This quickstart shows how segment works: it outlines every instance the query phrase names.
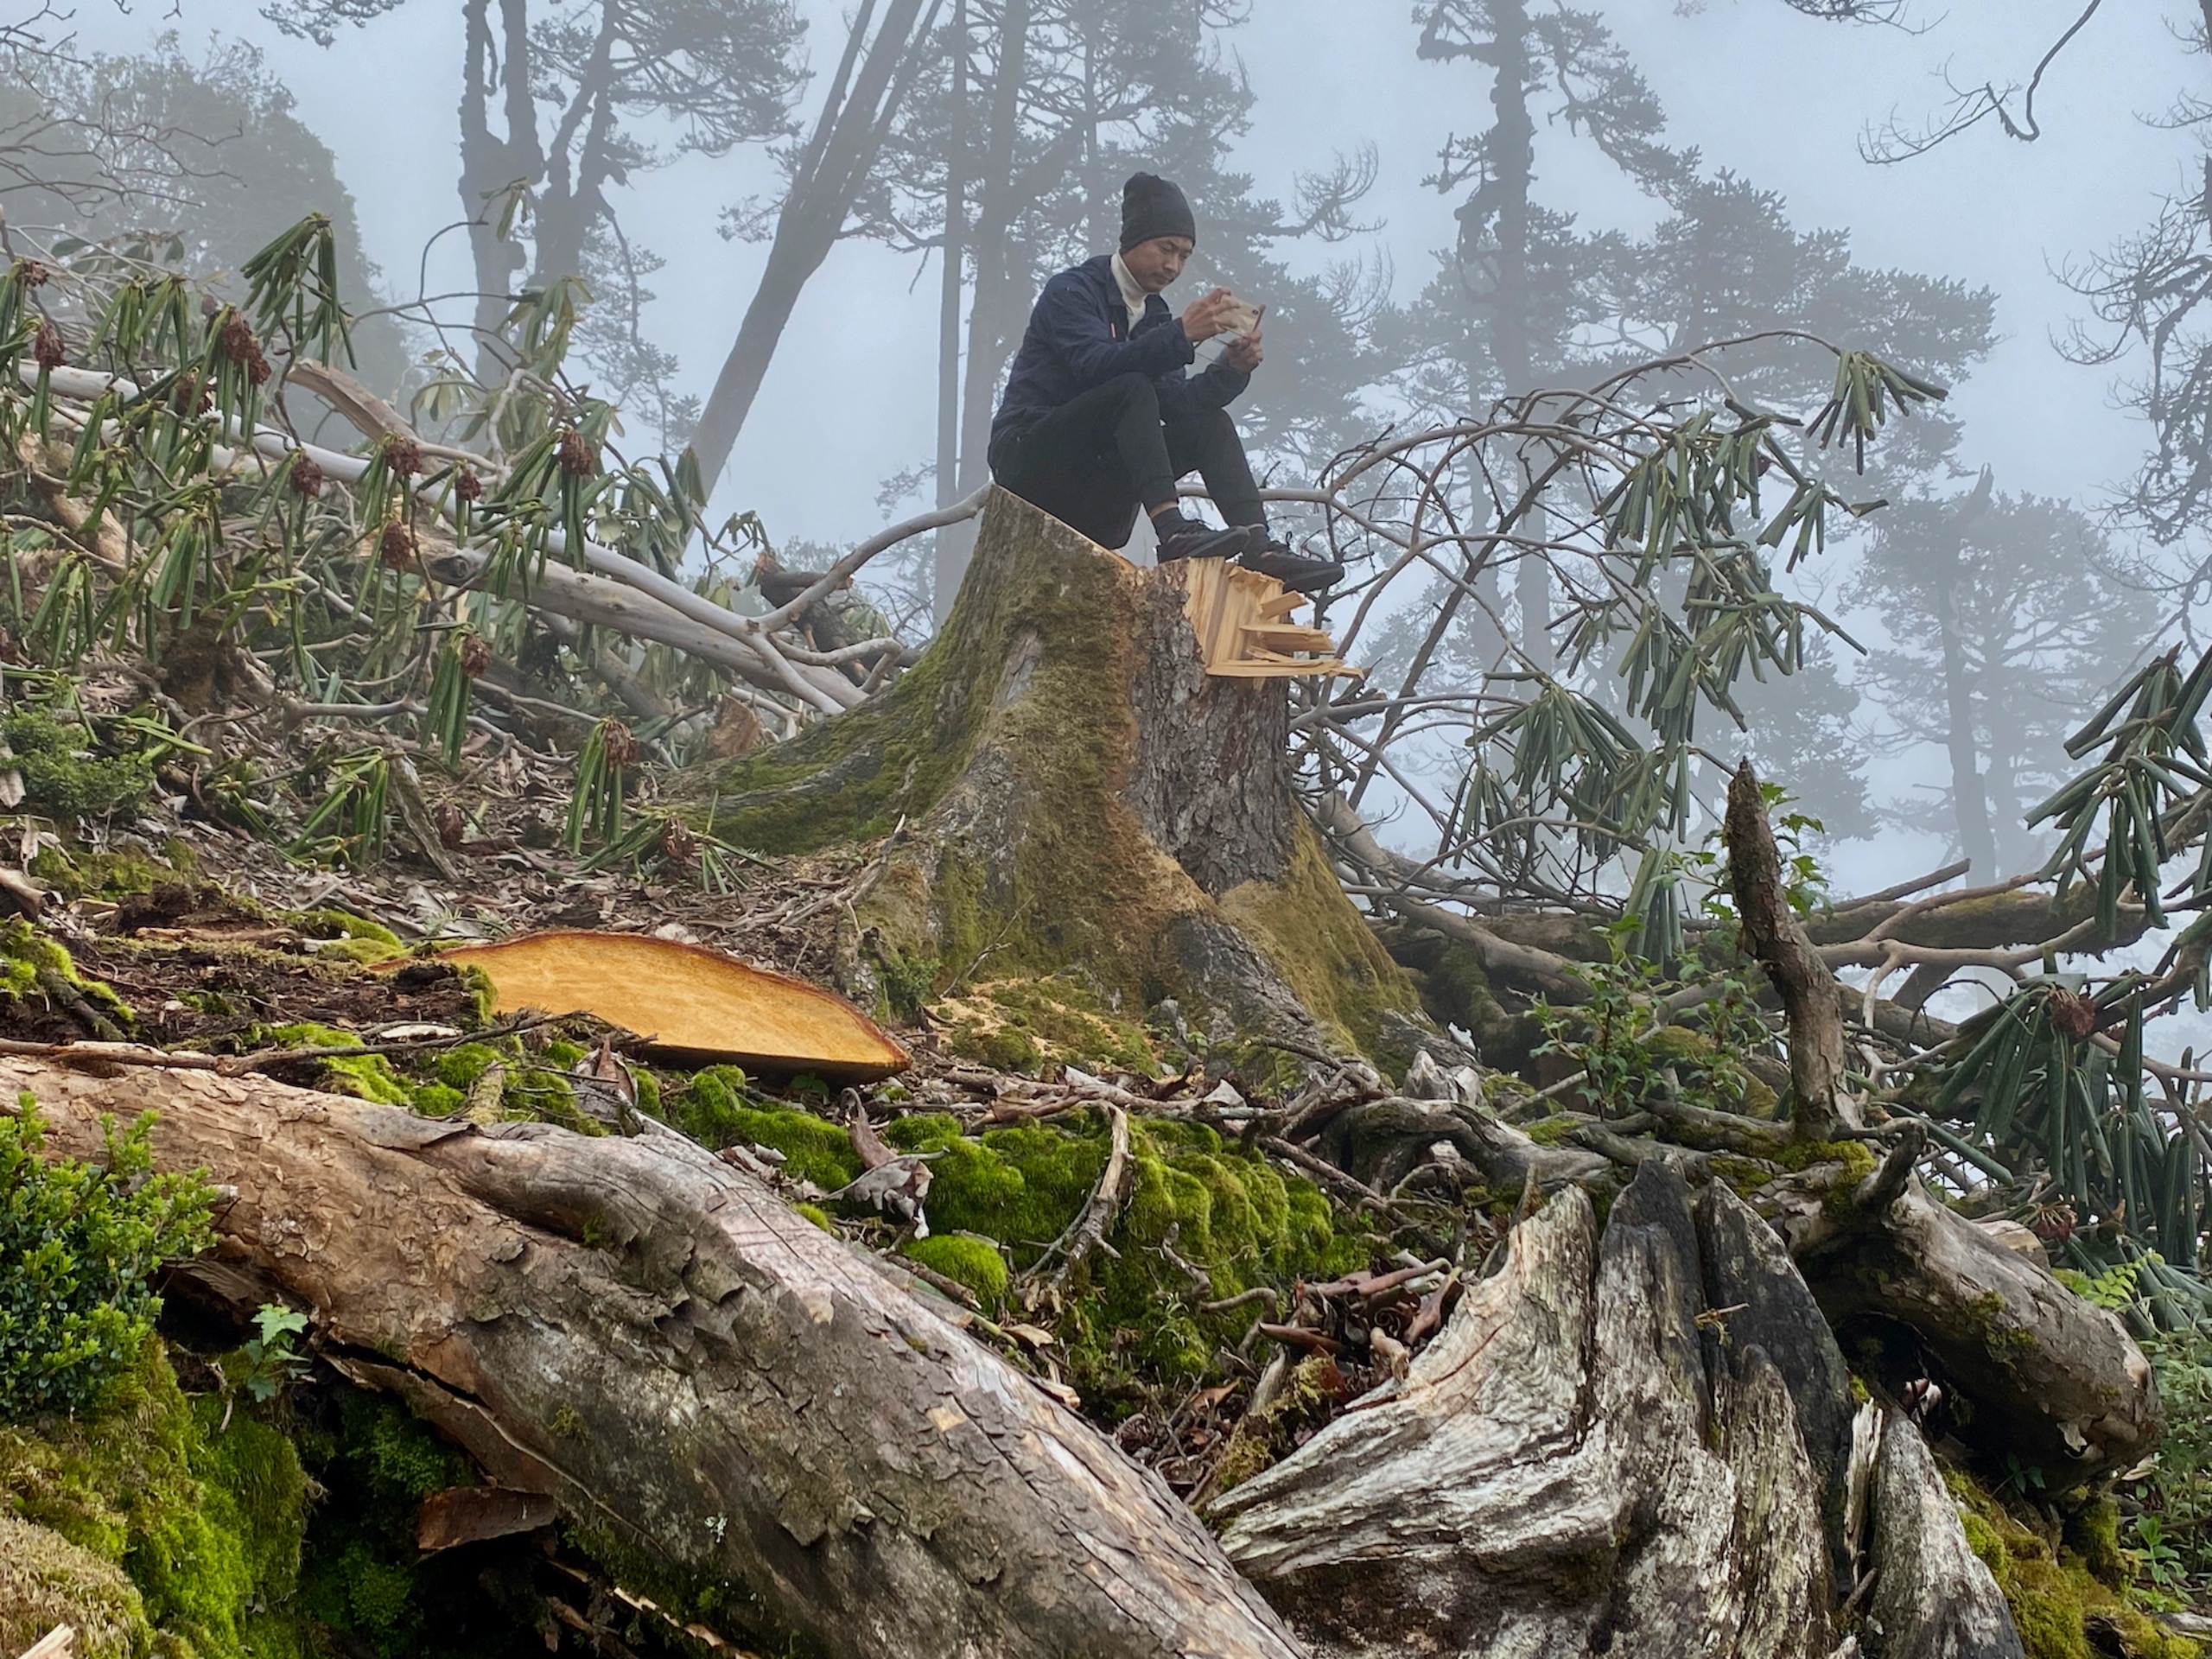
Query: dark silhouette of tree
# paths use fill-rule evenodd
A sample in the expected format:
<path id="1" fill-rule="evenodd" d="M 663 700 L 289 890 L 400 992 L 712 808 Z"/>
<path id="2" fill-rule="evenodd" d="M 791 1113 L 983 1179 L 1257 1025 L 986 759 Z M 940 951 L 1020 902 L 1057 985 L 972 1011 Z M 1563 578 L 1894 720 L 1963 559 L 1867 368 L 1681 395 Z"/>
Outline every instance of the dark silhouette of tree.
<path id="1" fill-rule="evenodd" d="M 329 150 L 296 115 L 294 96 L 270 74 L 258 51 L 240 41 L 215 46 L 198 62 L 184 55 L 176 35 L 164 34 L 144 55 L 0 54 L 0 145 L 12 134 L 27 139 L 21 167 L 0 194 L 21 254 L 57 237 L 112 243 L 200 277 L 234 276 L 238 266 L 282 231 L 311 212 L 330 217 L 342 282 L 350 293 L 372 294 L 373 269 L 365 252 L 354 207 Z M 354 331 L 353 346 L 364 374 L 385 389 L 397 385 L 407 365 L 401 331 L 389 316 L 369 315 Z"/>
<path id="2" fill-rule="evenodd" d="M 2036 866 L 2047 850 L 2047 839 L 2024 827 L 2030 811 L 2078 767 L 2063 747 L 2085 708 L 2096 707 L 2149 652 L 2159 633 L 2157 595 L 2122 567 L 2092 518 L 2065 501 L 1998 493 L 1986 470 L 1971 489 L 1955 495 L 1923 495 L 1893 504 L 1876 518 L 1853 597 L 1877 619 L 1887 644 L 1872 650 L 1859 676 L 1887 718 L 1886 749 L 1931 743 L 1946 751 L 1951 779 L 1947 800 L 1900 803 L 1897 817 L 1946 833 L 1985 881 Z"/>
<path id="3" fill-rule="evenodd" d="M 804 27 L 788 0 L 463 0 L 459 192 L 474 268 L 474 349 L 478 378 L 496 385 L 505 374 L 498 334 L 519 288 L 540 292 L 565 278 L 581 278 L 595 293 L 620 298 L 587 317 L 578 338 L 586 361 L 613 385 L 602 390 L 659 398 L 665 425 L 689 423 L 664 393 L 674 359 L 645 347 L 634 323 L 645 294 L 639 282 L 658 262 L 626 239 L 609 190 L 687 154 L 722 156 L 741 144 L 785 137 L 801 78 L 797 54 Z M 345 25 L 364 26 L 404 5 L 406 0 L 272 0 L 263 14 L 283 31 L 330 46 Z"/>

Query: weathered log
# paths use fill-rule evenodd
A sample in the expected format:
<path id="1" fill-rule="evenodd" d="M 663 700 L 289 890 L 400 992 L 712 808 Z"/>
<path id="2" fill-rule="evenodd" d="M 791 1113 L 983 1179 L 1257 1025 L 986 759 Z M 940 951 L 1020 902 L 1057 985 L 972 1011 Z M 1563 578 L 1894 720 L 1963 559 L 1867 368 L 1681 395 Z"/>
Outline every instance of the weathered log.
<path id="1" fill-rule="evenodd" d="M 1986 1565 L 1972 1552 L 1961 1529 L 1955 1504 L 1916 1426 L 1891 1412 L 1877 1417 L 1881 1435 L 1870 1507 L 1872 1536 L 1869 1563 L 1874 1577 L 1862 1646 L 1869 1659 L 2021 1659 L 2024 1648 L 2005 1599 Z"/>
<path id="2" fill-rule="evenodd" d="M 1166 1487 L 859 1255 L 794 1216 L 761 1185 L 668 1130 L 635 1139 L 583 1137 L 543 1125 L 438 1122 L 259 1079 L 138 1070 L 122 1081 L 15 1058 L 0 1059 L 0 1094 L 36 1096 L 57 1153 L 99 1155 L 102 1112 L 157 1109 L 155 1150 L 164 1168 L 200 1167 L 236 1192 L 204 1280 L 233 1301 L 279 1292 L 313 1310 L 320 1351 L 355 1380 L 397 1391 L 467 1450 L 500 1487 L 550 1495 L 609 1567 L 661 1599 L 710 1584 L 735 1590 L 719 1615 L 741 1636 L 795 1630 L 828 1656 L 1229 1656 L 1290 1659 L 1299 1649 Z"/>
<path id="3" fill-rule="evenodd" d="M 1863 1114 L 1843 1085 L 1842 1020 L 1832 989 L 1834 977 L 1789 903 L 1781 884 L 1778 855 L 1756 775 L 1745 759 L 1730 781 L 1723 829 L 1732 891 L 1745 942 L 1765 969 L 1789 1012 L 1793 1117 L 1809 1138 L 1828 1139 L 1839 1127 L 1861 1128 Z"/>
<path id="4" fill-rule="evenodd" d="M 1635 1653 L 1828 1659 L 1840 1594 L 1822 1518 L 1848 1462 L 1834 1444 L 1850 1402 L 1840 1358 L 1770 1354 L 1759 1339 L 1820 1328 L 1820 1315 L 1773 1235 L 1733 1198 L 1708 1198 L 1700 1227 L 1677 1173 L 1652 1162 L 1615 1205 L 1600 1244 L 1587 1198 L 1572 1188 L 1515 1230 L 1501 1271 L 1469 1288 L 1448 1327 L 1390 1397 L 1341 1416 L 1287 1460 L 1217 1499 L 1225 1548 L 1322 1656 Z M 1970 1557 L 1955 1510 L 1875 1505 L 1899 1605 L 1932 1605 L 1953 1578 L 1925 1579 L 1913 1566 L 1912 1548 L 1948 1565 Z M 1886 1659 L 1938 1659 L 1942 1647 L 1899 1645 Z M 1713 1288 L 1745 1301 L 1711 1306 Z"/>
<path id="5" fill-rule="evenodd" d="M 2040 1263 L 2010 1250 L 1923 1191 L 1912 1173 L 1923 1144 L 1918 1128 L 1909 1127 L 1878 1168 L 1853 1192 L 1777 1192 L 1772 1207 L 1832 1325 L 1854 1321 L 1908 1332 L 1916 1364 L 1974 1402 L 1967 1434 L 1987 1450 L 2040 1468 L 2055 1488 L 2136 1461 L 2153 1447 L 2164 1426 L 2151 1367 L 2116 1316 L 2067 1291 Z M 1731 782 L 1726 831 L 1738 905 L 1746 935 L 1783 999 L 1796 1103 L 1822 1134 L 1859 1122 L 1859 1112 L 1840 1085 L 1846 1062 L 1837 983 L 1780 893 L 1776 852 L 1756 779 L 1746 761 Z"/>
<path id="6" fill-rule="evenodd" d="M 1480 1076 L 1470 1066 L 1445 1074 L 1432 1065 L 1408 1072 L 1408 1095 L 1355 1104 L 1330 1119 L 1316 1143 L 1330 1161 L 1371 1187 L 1389 1192 L 1430 1157 L 1433 1147 L 1445 1142 L 1480 1173 L 1484 1184 L 1496 1192 L 1518 1192 L 1532 1178 L 1543 1192 L 1608 1174 L 1608 1160 L 1580 1147 L 1545 1146 L 1497 1117 L 1482 1101 Z M 1417 1072 L 1432 1098 L 1414 1097 Z"/>
<path id="7" fill-rule="evenodd" d="M 1973 1403 L 1972 1417 L 1955 1425 L 1963 1440 L 2040 1470 L 2050 1488 L 2063 1489 L 2138 1461 L 2155 1447 L 2164 1423 L 2153 1371 L 2120 1319 L 2061 1285 L 2040 1261 L 2005 1247 L 1993 1235 L 1929 1197 L 1914 1179 L 1887 1198 L 1873 1188 L 1880 1171 L 1863 1183 L 1857 1202 L 1807 1198 L 1777 1218 L 1831 1325 L 1891 1338 L 1910 1354 L 1911 1365 Z"/>

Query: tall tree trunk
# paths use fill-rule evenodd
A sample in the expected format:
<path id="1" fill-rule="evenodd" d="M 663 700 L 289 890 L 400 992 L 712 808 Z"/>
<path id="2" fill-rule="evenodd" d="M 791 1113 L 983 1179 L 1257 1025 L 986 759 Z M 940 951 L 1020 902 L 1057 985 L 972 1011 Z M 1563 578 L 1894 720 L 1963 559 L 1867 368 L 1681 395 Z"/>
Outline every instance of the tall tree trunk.
<path id="1" fill-rule="evenodd" d="M 1974 715 L 1973 678 L 1965 658 L 1957 585 L 1967 527 L 1987 508 L 1992 497 L 1993 474 L 1985 467 L 1977 486 L 1943 528 L 1936 576 L 1936 616 L 1947 705 L 1947 746 L 1951 770 L 1954 810 L 1963 852 L 1980 880 L 1994 880 L 2001 877 L 1984 778 L 1980 766 Z"/>
<path id="2" fill-rule="evenodd" d="M 103 1156 L 102 1114 L 157 1109 L 156 1158 L 234 1189 L 213 1261 L 183 1271 L 243 1317 L 276 1294 L 312 1310 L 319 1351 L 355 1382 L 395 1392 L 470 1452 L 498 1485 L 552 1496 L 585 1545 L 639 1590 L 766 1646 L 786 1630 L 835 1658 L 1026 1659 L 1077 1653 L 1104 1659 L 1297 1659 L 1297 1648 L 1181 1503 L 1078 1418 L 901 1287 L 888 1268 L 818 1231 L 747 1176 L 657 1124 L 638 1139 L 585 1137 L 537 1123 L 480 1128 L 254 1079 L 148 1069 L 107 1079 L 79 1068 L 0 1058 L 0 1098 L 37 1097 L 55 1153 Z"/>
<path id="3" fill-rule="evenodd" d="M 946 508 L 960 498 L 960 327 L 966 246 L 966 200 L 968 57 L 969 42 L 968 0 L 955 0 L 950 57 L 950 108 L 939 323 L 939 367 L 936 464 L 937 505 Z M 965 524 L 941 528 L 935 534 L 932 593 L 936 623 L 940 626 L 950 616 L 973 543 L 973 528 Z"/>
<path id="4" fill-rule="evenodd" d="M 808 148 L 801 157 L 779 213 L 766 267 L 702 415 L 690 447 L 709 486 L 721 474 L 804 287 L 829 256 L 880 151 L 882 142 L 924 56 L 922 48 L 942 1 L 932 0 L 925 16 L 921 0 L 891 0 L 872 41 L 867 37 L 875 0 L 865 0 L 849 35 L 847 50 Z"/>
<path id="5" fill-rule="evenodd" d="M 1023 106 L 1022 94 L 1031 10 L 1030 0 L 1004 0 L 989 119 L 982 167 L 982 195 L 975 241 L 977 257 L 976 286 L 969 327 L 968 365 L 962 425 L 962 494 L 978 487 L 987 473 L 988 435 L 998 376 L 1006 361 L 1007 330 L 1003 324 L 1019 264 L 1010 232 L 1017 210 L 1015 167 Z"/>
<path id="6" fill-rule="evenodd" d="M 1506 395 L 1522 395 L 1535 389 L 1529 257 L 1535 130 L 1528 103 L 1529 23 L 1524 0 L 1494 0 L 1496 74 L 1491 95 L 1494 114 L 1489 153 L 1493 175 L 1477 200 L 1485 197 L 1497 252 L 1493 321 L 1493 350 Z M 1553 662 L 1548 611 L 1550 597 L 1549 569 L 1541 558 L 1525 556 L 1516 562 L 1515 588 L 1522 620 L 1522 650 L 1536 666 L 1548 670 Z"/>
<path id="7" fill-rule="evenodd" d="M 519 246 L 499 233 L 500 194 L 518 184 L 525 188 L 539 176 L 543 163 L 537 143 L 534 107 L 530 96 L 526 0 L 500 0 L 503 42 L 495 47 L 489 16 L 489 0 L 467 0 L 464 13 L 464 85 L 460 112 L 461 164 L 459 188 L 475 274 L 474 336 L 477 341 L 477 378 L 486 385 L 499 383 L 507 368 L 491 343 L 507 312 L 512 276 L 524 262 Z M 501 141 L 491 130 L 491 109 L 496 94 L 503 103 L 507 137 Z"/>
<path id="8" fill-rule="evenodd" d="M 547 146 L 547 179 L 536 213 L 534 286 L 581 274 L 585 245 L 592 226 L 605 206 L 601 190 L 612 168 L 607 145 L 612 136 L 613 111 L 610 96 L 615 21 L 611 0 L 602 5 L 600 30 L 575 95 Z"/>

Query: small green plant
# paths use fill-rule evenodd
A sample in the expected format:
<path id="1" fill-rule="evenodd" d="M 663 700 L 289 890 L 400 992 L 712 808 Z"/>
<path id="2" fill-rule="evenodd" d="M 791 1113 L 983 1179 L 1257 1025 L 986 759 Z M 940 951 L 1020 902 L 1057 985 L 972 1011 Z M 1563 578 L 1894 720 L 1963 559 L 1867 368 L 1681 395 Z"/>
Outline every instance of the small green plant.
<path id="1" fill-rule="evenodd" d="M 1536 1052 L 1561 1054 L 1586 1072 L 1585 1090 L 1611 1114 L 1627 1113 L 1656 1093 L 1702 1093 L 1732 1109 L 1741 1104 L 1753 1084 L 1742 1057 L 1772 1038 L 1746 985 L 1731 977 L 1697 972 L 1683 982 L 1707 988 L 1709 998 L 1677 1023 L 1667 1004 L 1672 986 L 1656 963 L 1631 951 L 1644 923 L 1633 914 L 1608 929 L 1609 962 L 1576 966 L 1575 973 L 1589 988 L 1588 998 L 1577 1007 L 1555 1007 L 1540 1000 L 1533 1009 L 1547 1036 Z"/>
<path id="2" fill-rule="evenodd" d="M 208 1243 L 211 1190 L 198 1176 L 153 1173 L 149 1115 L 121 1134 L 104 1117 L 105 1164 L 46 1156 L 44 1129 L 31 1095 L 24 1094 L 13 1117 L 0 1120 L 0 1419 L 16 1422 L 45 1412 L 96 1413 L 110 1402 L 137 1363 L 161 1306 L 148 1281 L 162 1264 L 195 1254 Z"/>
<path id="3" fill-rule="evenodd" d="M 2154 1368 L 2167 1421 L 2155 1466 L 2140 1491 L 2148 1512 L 2137 1518 L 2137 1537 L 2141 1541 L 2145 1522 L 2156 1526 L 2152 1536 L 2174 1555 L 2171 1569 L 2193 1578 L 2212 1577 L 2212 1330 L 2201 1325 L 2182 1332 L 2159 1334 L 2142 1344 Z"/>
<path id="4" fill-rule="evenodd" d="M 257 1334 L 245 1344 L 226 1371 L 227 1379 L 257 1403 L 267 1403 L 307 1370 L 308 1362 L 294 1346 L 294 1339 L 305 1332 L 308 1324 L 308 1315 L 276 1303 L 261 1306 L 254 1319 Z"/>
<path id="5" fill-rule="evenodd" d="M 571 854 L 580 853 L 588 837 L 605 843 L 620 836 L 622 828 L 626 771 L 638 760 L 639 745 L 622 721 L 604 718 L 594 727 L 580 755 L 564 833 L 564 844 Z"/>
<path id="6" fill-rule="evenodd" d="M 2145 1514 L 2133 1518 L 2133 1529 L 2136 1542 L 2134 1554 L 2139 1572 L 2162 1590 L 2171 1592 L 2180 1588 L 2184 1574 L 2181 1553 L 2164 1539 L 2163 1521 L 2156 1515 Z"/>
<path id="7" fill-rule="evenodd" d="M 330 788 L 306 820 L 289 849 L 297 857 L 340 857 L 358 864 L 373 862 L 382 856 L 388 833 L 391 769 L 391 755 L 383 748 L 366 748 L 343 756 L 329 769 Z"/>

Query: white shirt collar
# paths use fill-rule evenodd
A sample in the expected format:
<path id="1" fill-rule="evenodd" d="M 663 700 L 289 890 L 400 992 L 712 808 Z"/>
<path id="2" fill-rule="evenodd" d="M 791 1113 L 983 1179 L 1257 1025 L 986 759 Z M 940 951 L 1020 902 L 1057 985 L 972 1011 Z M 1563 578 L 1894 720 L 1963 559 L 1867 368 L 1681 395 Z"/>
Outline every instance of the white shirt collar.
<path id="1" fill-rule="evenodd" d="M 1117 252 L 1112 256 L 1111 269 L 1125 306 L 1128 312 L 1132 329 L 1145 314 L 1147 294 L 1131 274 L 1121 253 Z"/>

